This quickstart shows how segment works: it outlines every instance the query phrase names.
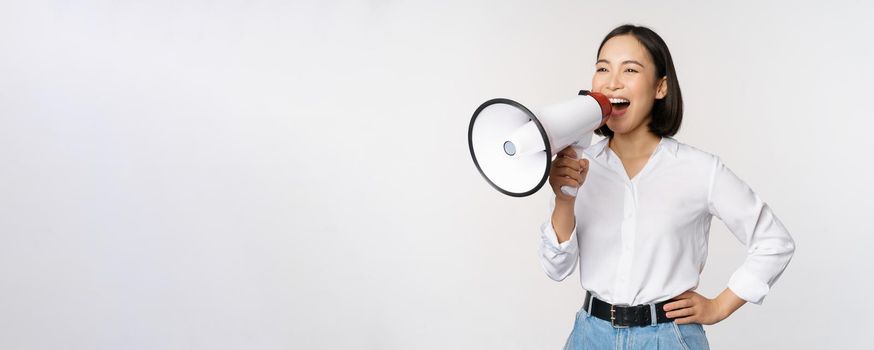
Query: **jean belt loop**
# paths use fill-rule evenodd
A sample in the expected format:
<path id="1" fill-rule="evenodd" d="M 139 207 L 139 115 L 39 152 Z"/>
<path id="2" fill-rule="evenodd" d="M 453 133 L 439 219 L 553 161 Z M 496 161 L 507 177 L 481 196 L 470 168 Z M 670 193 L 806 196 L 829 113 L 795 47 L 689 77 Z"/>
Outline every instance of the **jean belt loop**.
<path id="1" fill-rule="evenodd" d="M 592 308 L 594 295 L 592 293 L 588 293 L 589 298 L 588 309 L 587 311 L 591 316 L 592 312 Z"/>
<path id="2" fill-rule="evenodd" d="M 657 325 L 657 321 L 656 304 L 649 304 L 651 313 L 651 326 L 655 326 Z"/>

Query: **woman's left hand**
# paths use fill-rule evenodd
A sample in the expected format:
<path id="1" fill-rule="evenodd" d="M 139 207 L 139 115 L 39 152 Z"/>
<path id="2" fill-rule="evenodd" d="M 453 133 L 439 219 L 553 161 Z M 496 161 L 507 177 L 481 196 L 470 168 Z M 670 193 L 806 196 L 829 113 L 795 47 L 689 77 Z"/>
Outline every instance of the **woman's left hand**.
<path id="1" fill-rule="evenodd" d="M 698 323 L 706 325 L 711 325 L 719 322 L 727 317 L 725 310 L 719 303 L 718 299 L 709 299 L 693 291 L 687 291 L 676 297 L 673 302 L 668 303 L 664 307 L 667 317 L 676 319 L 673 321 L 677 324 Z"/>

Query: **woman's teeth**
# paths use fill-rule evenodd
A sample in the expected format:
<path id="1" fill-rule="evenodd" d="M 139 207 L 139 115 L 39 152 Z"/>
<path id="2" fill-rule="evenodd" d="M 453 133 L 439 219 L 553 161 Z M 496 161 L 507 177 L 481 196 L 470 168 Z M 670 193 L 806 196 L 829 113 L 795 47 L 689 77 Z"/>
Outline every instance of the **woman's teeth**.
<path id="1" fill-rule="evenodd" d="M 610 103 L 614 105 L 615 106 L 620 106 L 622 107 L 627 106 L 631 103 L 626 99 L 620 98 L 609 98 Z"/>

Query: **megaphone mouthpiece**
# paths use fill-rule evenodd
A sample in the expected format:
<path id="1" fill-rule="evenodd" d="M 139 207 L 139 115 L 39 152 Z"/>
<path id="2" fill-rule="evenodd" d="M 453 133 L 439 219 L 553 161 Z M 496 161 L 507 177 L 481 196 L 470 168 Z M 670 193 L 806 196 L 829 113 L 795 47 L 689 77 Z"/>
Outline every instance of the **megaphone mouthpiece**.
<path id="1" fill-rule="evenodd" d="M 603 121 L 606 122 L 606 121 L 612 113 L 612 103 L 610 102 L 608 97 L 600 93 L 588 91 L 589 90 L 580 90 L 579 95 L 590 96 L 596 100 L 601 108 Z"/>

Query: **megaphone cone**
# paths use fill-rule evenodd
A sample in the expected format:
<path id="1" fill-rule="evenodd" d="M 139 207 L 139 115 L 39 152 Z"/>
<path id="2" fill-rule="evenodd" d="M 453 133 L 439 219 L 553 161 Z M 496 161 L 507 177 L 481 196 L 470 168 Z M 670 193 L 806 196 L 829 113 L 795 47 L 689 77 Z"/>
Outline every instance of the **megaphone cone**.
<path id="1" fill-rule="evenodd" d="M 592 132 L 605 123 L 613 108 L 605 95 L 583 91 L 573 99 L 549 106 L 536 115 L 523 105 L 512 100 L 501 98 L 492 99 L 480 105 L 471 118 L 468 133 L 468 139 L 471 156 L 479 172 L 495 189 L 507 195 L 518 197 L 528 196 L 539 190 L 547 180 L 553 156 L 566 147 L 575 144 L 585 147 L 589 145 Z M 568 195 L 575 195 L 577 189 L 567 189 Z"/>

